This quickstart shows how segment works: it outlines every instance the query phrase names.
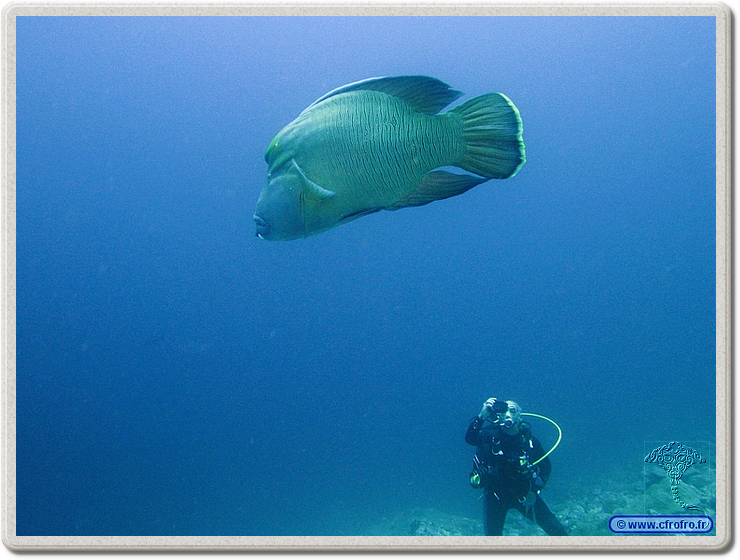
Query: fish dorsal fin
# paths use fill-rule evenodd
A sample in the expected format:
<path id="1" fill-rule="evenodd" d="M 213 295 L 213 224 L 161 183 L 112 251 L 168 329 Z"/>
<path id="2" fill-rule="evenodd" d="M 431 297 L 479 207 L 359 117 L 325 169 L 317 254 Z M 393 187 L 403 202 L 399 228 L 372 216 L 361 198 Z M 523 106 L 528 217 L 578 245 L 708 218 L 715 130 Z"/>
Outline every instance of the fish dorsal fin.
<path id="1" fill-rule="evenodd" d="M 322 201 L 332 197 L 336 194 L 335 192 L 324 188 L 309 179 L 294 159 L 292 159 L 292 164 L 296 169 L 303 180 L 306 191 L 307 194 Z"/>
<path id="2" fill-rule="evenodd" d="M 419 206 L 461 194 L 490 179 L 464 174 L 455 174 L 443 171 L 433 171 L 426 174 L 421 182 L 412 193 L 386 209 L 391 210 L 414 206 Z"/>
<path id="3" fill-rule="evenodd" d="M 381 77 L 371 78 L 348 84 L 333 90 L 321 97 L 313 103 L 307 109 L 331 97 L 341 94 L 361 90 L 382 92 L 397 97 L 405 102 L 416 111 L 427 114 L 435 114 L 464 94 L 441 81 L 427 76 L 399 76 L 397 77 Z"/>

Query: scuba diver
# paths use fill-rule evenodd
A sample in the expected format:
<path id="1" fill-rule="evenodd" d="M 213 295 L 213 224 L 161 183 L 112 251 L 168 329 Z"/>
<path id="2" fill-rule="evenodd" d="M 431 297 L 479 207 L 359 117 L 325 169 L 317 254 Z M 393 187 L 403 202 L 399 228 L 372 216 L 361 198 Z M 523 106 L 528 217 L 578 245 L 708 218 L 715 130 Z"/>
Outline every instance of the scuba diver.
<path id="1" fill-rule="evenodd" d="M 478 447 L 473 460 L 474 468 L 470 475 L 470 483 L 475 488 L 484 488 L 485 506 L 484 526 L 486 535 L 502 535 L 507 511 L 515 508 L 526 518 L 535 522 L 550 536 L 566 536 L 567 531 L 540 497 L 540 493 L 548 479 L 551 471 L 551 463 L 547 456 L 554 448 L 546 453 L 538 440 L 532 435 L 530 425 L 522 420 L 522 415 L 529 415 L 549 419 L 532 413 L 523 413 L 518 404 L 513 401 L 498 400 L 492 397 L 485 402 L 479 415 L 472 419 L 465 437 L 466 443 Z"/>

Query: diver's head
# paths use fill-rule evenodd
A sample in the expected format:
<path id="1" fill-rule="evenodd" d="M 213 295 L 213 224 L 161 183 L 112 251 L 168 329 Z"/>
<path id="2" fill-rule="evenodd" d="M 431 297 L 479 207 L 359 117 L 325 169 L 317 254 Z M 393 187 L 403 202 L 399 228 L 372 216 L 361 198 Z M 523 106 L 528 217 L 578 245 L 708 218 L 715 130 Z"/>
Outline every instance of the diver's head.
<path id="1" fill-rule="evenodd" d="M 498 423 L 507 435 L 514 435 L 518 433 L 521 426 L 522 419 L 521 417 L 522 409 L 516 402 L 509 400 L 507 402 L 506 400 L 507 408 L 506 412 L 499 413 Z"/>

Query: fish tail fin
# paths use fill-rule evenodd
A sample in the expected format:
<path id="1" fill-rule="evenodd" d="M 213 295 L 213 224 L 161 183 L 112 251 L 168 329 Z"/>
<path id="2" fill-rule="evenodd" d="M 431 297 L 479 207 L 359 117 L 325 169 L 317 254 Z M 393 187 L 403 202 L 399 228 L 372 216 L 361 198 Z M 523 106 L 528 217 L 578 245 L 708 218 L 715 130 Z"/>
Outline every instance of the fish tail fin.
<path id="1" fill-rule="evenodd" d="M 490 179 L 494 178 L 501 179 L 514 176 L 525 162 L 525 146 L 522 138 L 523 126 L 519 111 L 510 99 L 501 93 L 491 93 L 476 97 L 449 111 L 461 115 L 463 123 L 462 140 L 465 145 L 465 152 L 456 165 L 468 171 Z"/>

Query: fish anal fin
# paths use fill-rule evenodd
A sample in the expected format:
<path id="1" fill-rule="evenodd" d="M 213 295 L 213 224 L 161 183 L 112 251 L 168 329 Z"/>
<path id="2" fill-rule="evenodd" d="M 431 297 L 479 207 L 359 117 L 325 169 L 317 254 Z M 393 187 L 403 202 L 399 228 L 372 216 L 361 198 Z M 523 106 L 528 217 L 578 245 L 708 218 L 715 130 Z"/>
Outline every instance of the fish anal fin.
<path id="1" fill-rule="evenodd" d="M 386 209 L 395 210 L 406 207 L 421 206 L 429 203 L 458 195 L 488 180 L 489 179 L 465 174 L 455 174 L 444 171 L 433 171 L 426 174 L 415 190 L 405 197 Z"/>
<path id="2" fill-rule="evenodd" d="M 367 215 L 378 212 L 382 208 L 373 208 L 371 209 L 361 210 L 347 215 L 339 220 L 340 225 L 354 220 Z"/>

